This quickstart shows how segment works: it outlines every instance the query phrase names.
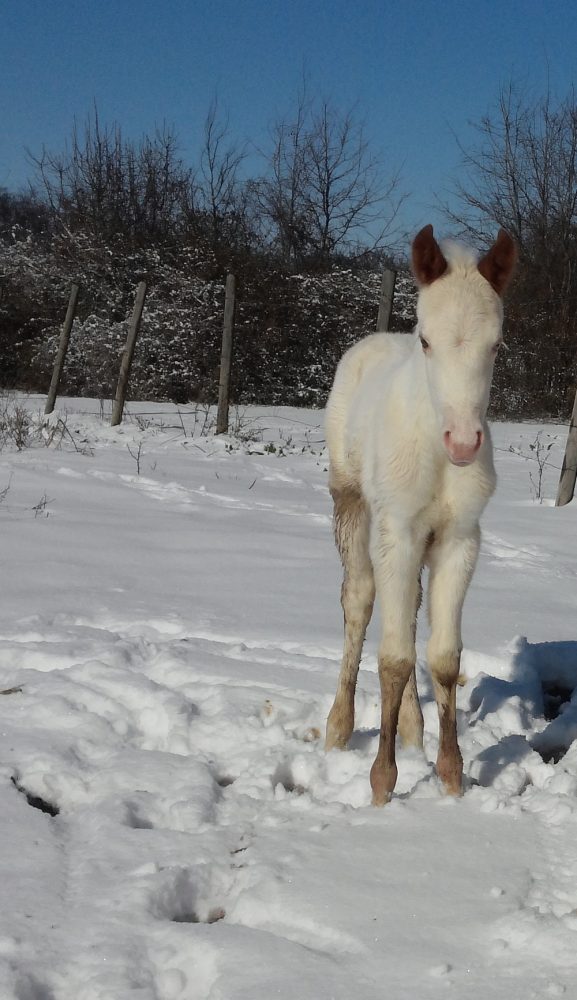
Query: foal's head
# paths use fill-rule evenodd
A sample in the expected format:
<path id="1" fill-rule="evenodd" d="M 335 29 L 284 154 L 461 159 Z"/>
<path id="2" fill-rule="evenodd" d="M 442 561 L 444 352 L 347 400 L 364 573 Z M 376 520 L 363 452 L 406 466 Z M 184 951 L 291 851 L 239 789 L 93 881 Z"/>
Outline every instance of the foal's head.
<path id="1" fill-rule="evenodd" d="M 443 252 L 434 238 L 432 225 L 428 225 L 420 231 L 413 242 L 412 253 L 413 271 L 420 287 L 417 309 L 419 343 L 416 348 L 423 353 L 429 391 L 439 421 L 443 444 L 450 460 L 457 465 L 468 465 L 474 461 L 483 441 L 483 424 L 488 404 L 494 361 L 500 345 L 503 315 L 502 296 L 512 275 L 517 255 L 515 244 L 507 232 L 501 228 L 495 243 L 479 263 L 471 251 L 454 245 L 446 245 Z"/>

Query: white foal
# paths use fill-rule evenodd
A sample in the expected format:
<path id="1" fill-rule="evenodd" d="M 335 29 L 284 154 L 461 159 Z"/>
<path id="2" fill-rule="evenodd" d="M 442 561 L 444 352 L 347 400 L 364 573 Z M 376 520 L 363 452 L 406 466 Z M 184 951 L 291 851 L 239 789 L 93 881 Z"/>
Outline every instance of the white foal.
<path id="1" fill-rule="evenodd" d="M 345 748 L 354 727 L 354 695 L 362 647 L 376 592 L 382 612 L 382 633 L 378 657 L 382 707 L 379 749 L 370 773 L 374 805 L 387 803 L 396 784 L 395 739 L 398 728 L 403 743 L 422 746 L 423 722 L 415 680 L 415 633 L 422 566 L 429 566 L 428 610 L 431 629 L 427 652 L 439 714 L 438 774 L 450 794 L 461 792 L 462 762 L 456 734 L 456 687 L 460 666 L 462 607 L 480 547 L 479 518 L 495 488 L 492 446 L 486 418 L 494 360 L 502 339 L 502 296 L 514 269 L 517 248 L 508 233 L 501 229 L 494 245 L 479 262 L 471 251 L 453 244 L 438 245 L 428 225 L 415 238 L 412 248 L 413 271 L 419 285 L 418 323 L 413 336 L 387 333 L 366 337 L 347 352 L 339 364 L 327 406 L 326 430 L 330 459 L 330 488 L 334 503 L 335 534 L 344 569 L 342 596 L 345 628 L 343 657 L 336 696 L 327 721 L 326 748 Z"/>

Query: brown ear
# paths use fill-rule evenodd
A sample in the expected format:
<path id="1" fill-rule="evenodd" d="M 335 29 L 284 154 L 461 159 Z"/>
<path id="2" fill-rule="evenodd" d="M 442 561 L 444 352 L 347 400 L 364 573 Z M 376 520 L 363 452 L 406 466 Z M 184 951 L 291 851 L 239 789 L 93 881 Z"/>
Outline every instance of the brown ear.
<path id="1" fill-rule="evenodd" d="M 433 226 L 429 224 L 420 230 L 412 243 L 412 267 L 416 280 L 422 285 L 429 285 L 437 279 L 446 271 L 448 265 L 433 234 Z"/>
<path id="2" fill-rule="evenodd" d="M 500 229 L 495 243 L 478 264 L 478 269 L 481 274 L 491 285 L 498 295 L 502 296 L 513 274 L 517 259 L 517 248 L 515 242 L 506 230 Z"/>

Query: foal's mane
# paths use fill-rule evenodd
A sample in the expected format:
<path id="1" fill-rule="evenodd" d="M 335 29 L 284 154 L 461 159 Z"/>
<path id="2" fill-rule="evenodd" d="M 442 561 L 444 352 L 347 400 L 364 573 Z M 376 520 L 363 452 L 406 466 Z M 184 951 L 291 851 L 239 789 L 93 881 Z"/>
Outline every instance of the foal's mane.
<path id="1" fill-rule="evenodd" d="M 450 273 L 458 273 L 464 275 L 476 269 L 479 261 L 479 255 L 471 248 L 453 239 L 447 239 L 442 241 L 440 245 L 444 256 L 448 263 Z"/>

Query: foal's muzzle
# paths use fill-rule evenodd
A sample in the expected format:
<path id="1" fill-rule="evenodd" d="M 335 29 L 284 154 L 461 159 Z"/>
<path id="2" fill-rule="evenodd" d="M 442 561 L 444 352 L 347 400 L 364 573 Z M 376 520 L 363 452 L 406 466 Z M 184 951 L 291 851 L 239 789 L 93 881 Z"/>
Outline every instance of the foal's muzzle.
<path id="1" fill-rule="evenodd" d="M 484 436 L 482 430 L 478 429 L 464 440 L 459 438 L 456 433 L 446 430 L 443 436 L 443 441 L 445 449 L 451 462 L 457 466 L 466 466 L 472 464 L 475 460 L 482 445 Z"/>

